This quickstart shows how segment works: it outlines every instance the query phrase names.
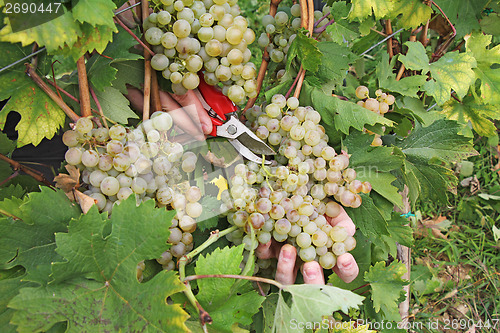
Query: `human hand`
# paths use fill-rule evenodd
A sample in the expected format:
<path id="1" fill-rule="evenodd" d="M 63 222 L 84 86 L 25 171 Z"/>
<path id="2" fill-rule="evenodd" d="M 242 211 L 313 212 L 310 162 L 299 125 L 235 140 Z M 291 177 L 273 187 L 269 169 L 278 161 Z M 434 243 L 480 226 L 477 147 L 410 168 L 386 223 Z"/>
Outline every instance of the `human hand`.
<path id="1" fill-rule="evenodd" d="M 278 263 L 275 278 L 278 282 L 285 284 L 294 284 L 299 266 L 297 258 L 297 251 L 295 247 L 289 244 L 282 245 L 273 239 L 265 244 L 261 244 L 257 247 L 256 252 L 257 257 L 261 259 L 278 258 Z M 359 268 L 353 256 L 349 252 L 337 257 L 337 263 L 333 270 L 344 282 L 348 283 L 354 280 L 357 276 L 359 272 Z M 317 261 L 302 263 L 300 269 L 306 284 L 325 284 L 325 280 L 322 268 Z M 328 222 L 333 226 L 340 226 L 344 227 L 349 235 L 353 236 L 355 232 L 355 226 L 352 220 L 342 207 L 341 212 L 336 218 L 331 218 L 325 215 Z"/>
<path id="2" fill-rule="evenodd" d="M 174 125 L 178 126 L 182 131 L 200 141 L 205 139 L 205 135 L 211 133 L 212 129 L 212 123 L 210 118 L 194 91 L 188 90 L 186 94 L 182 95 L 177 95 L 163 91 L 160 91 L 160 98 L 162 109 L 169 113 L 173 119 Z M 128 93 L 127 97 L 130 101 L 133 107 L 138 110 L 142 110 L 143 106 L 143 94 L 141 90 L 132 87 L 128 87 Z"/>

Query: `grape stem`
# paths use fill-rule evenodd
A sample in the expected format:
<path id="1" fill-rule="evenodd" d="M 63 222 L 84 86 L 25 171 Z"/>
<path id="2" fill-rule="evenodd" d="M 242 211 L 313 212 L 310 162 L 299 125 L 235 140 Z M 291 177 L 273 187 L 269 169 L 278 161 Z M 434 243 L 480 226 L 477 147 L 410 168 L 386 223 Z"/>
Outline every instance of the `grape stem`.
<path id="1" fill-rule="evenodd" d="M 76 122 L 80 118 L 59 96 L 43 81 L 30 64 L 26 64 L 26 73 L 35 83 L 39 87 L 58 105 L 73 122 Z"/>
<path id="2" fill-rule="evenodd" d="M 238 275 L 226 274 L 212 274 L 208 275 L 194 275 L 188 276 L 183 280 L 187 282 L 199 279 L 208 278 L 227 278 L 236 279 L 247 280 L 255 282 L 260 282 L 270 284 L 275 286 L 279 288 L 279 289 L 283 289 L 285 286 L 277 281 L 271 279 L 253 276 Z"/>
<path id="3" fill-rule="evenodd" d="M 207 240 L 198 247 L 186 255 L 180 258 L 178 262 L 180 280 L 186 285 L 186 290 L 185 288 L 184 293 L 192 305 L 197 309 L 200 320 L 202 326 L 207 323 L 211 323 L 212 319 L 207 311 L 204 310 L 197 300 L 190 286 L 189 281 L 186 281 L 185 266 L 196 256 L 212 244 L 216 242 L 220 238 L 234 231 L 239 227 L 233 226 L 229 228 L 222 231 L 216 230 L 212 232 Z"/>
<path id="4" fill-rule="evenodd" d="M 2 186 L 19 175 L 19 171 L 17 169 L 16 171 L 1 182 L 0 181 L 0 186 Z"/>
<path id="5" fill-rule="evenodd" d="M 90 92 L 97 106 L 98 110 L 99 113 L 106 129 L 109 129 L 106 118 L 105 117 L 103 113 L 103 111 L 100 103 L 93 89 L 90 86 Z"/>
<path id="6" fill-rule="evenodd" d="M 313 27 L 315 28 L 325 19 L 331 14 L 329 13 L 326 14 L 314 23 Z"/>
<path id="7" fill-rule="evenodd" d="M 335 19 L 333 19 L 328 22 L 328 23 L 321 27 L 314 30 L 314 33 L 318 33 L 318 36 L 315 38 L 318 38 L 320 34 L 321 35 L 326 29 L 326 28 L 334 23 L 335 23 Z"/>
<path id="8" fill-rule="evenodd" d="M 85 55 L 83 55 L 77 60 L 78 79 L 79 83 L 80 101 L 81 117 L 87 117 L 91 116 L 90 95 L 89 90 L 89 86 L 87 76 L 85 60 Z"/>
<path id="9" fill-rule="evenodd" d="M 115 22 L 119 24 L 122 28 L 134 38 L 144 49 L 145 50 L 152 56 L 156 55 L 155 54 L 142 40 L 135 35 L 133 31 L 129 28 L 116 16 L 115 15 L 114 20 Z"/>
<path id="10" fill-rule="evenodd" d="M 299 75 L 300 73 L 303 69 L 302 64 L 297 75 L 294 81 L 289 89 L 285 95 L 285 98 L 288 99 L 293 89 L 296 85 L 299 78 Z"/>
<path id="11" fill-rule="evenodd" d="M 150 110 L 151 88 L 151 77 L 152 73 L 151 62 L 151 54 L 144 48 L 144 60 L 145 66 L 144 83 L 143 96 L 144 94 L 143 111 L 143 121 L 148 120 L 150 116 Z M 142 0 L 141 5 L 141 17 L 143 22 L 148 18 L 149 12 L 149 0 Z M 147 42 L 144 43 L 148 46 Z"/>
<path id="12" fill-rule="evenodd" d="M 29 167 L 23 165 L 18 162 L 13 160 L 2 154 L 0 154 L 0 160 L 2 160 L 6 162 L 12 166 L 15 172 L 20 171 L 18 170 L 22 171 L 36 180 L 44 184 L 54 190 L 55 190 L 54 186 L 48 181 L 42 173 Z"/>
<path id="13" fill-rule="evenodd" d="M 387 49 L 389 56 L 389 61 L 393 58 L 394 54 L 393 51 L 393 47 L 392 38 L 389 38 L 387 41 Z M 392 29 L 391 20 L 389 19 L 387 19 L 385 23 L 385 33 L 388 35 L 392 34 L 393 30 Z"/>

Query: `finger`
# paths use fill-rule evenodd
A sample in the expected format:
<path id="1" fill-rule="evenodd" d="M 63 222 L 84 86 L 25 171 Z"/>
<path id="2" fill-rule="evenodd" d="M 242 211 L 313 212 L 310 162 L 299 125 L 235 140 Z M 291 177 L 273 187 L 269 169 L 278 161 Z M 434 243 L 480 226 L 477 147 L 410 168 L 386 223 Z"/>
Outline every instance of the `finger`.
<path id="1" fill-rule="evenodd" d="M 301 271 L 304 279 L 304 283 L 307 284 L 319 284 L 324 285 L 325 281 L 322 267 L 321 267 L 317 261 L 310 261 L 312 262 L 307 262 L 302 265 Z"/>
<path id="2" fill-rule="evenodd" d="M 339 215 L 337 217 L 331 218 L 326 215 L 325 216 L 328 222 L 333 226 L 340 226 L 344 227 L 350 236 L 354 236 L 356 228 L 352 220 L 347 214 L 344 208 L 342 207 L 341 206 L 341 211 Z"/>
<path id="3" fill-rule="evenodd" d="M 196 95 L 192 90 L 188 90 L 186 94 L 180 95 L 170 94 L 174 100 L 182 106 L 191 117 L 191 118 L 195 123 L 199 123 L 204 134 L 210 134 L 212 130 L 212 122 L 210 117 L 204 108 L 200 101 Z"/>
<path id="4" fill-rule="evenodd" d="M 349 252 L 344 254 L 337 257 L 337 264 L 333 269 L 335 272 L 344 282 L 349 283 L 355 279 L 359 273 L 359 268 L 353 256 Z"/>
<path id="5" fill-rule="evenodd" d="M 161 91 L 160 96 L 161 103 L 163 108 L 167 110 L 172 117 L 175 124 L 180 127 L 183 131 L 193 136 L 197 140 L 201 141 L 205 139 L 204 135 L 201 131 L 200 127 L 193 122 L 191 116 L 187 112 L 186 108 L 181 107 L 168 93 Z"/>
<path id="6" fill-rule="evenodd" d="M 279 254 L 276 272 L 275 279 L 282 284 L 289 285 L 294 283 L 296 278 L 296 274 L 295 265 L 297 253 L 295 247 L 289 244 L 284 244 L 281 248 L 280 254 Z"/>
<path id="7" fill-rule="evenodd" d="M 269 259 L 274 257 L 274 255 L 273 251 L 271 247 L 272 243 L 272 241 L 270 241 L 264 244 L 259 244 L 256 250 L 255 251 L 256 256 L 261 259 Z"/>

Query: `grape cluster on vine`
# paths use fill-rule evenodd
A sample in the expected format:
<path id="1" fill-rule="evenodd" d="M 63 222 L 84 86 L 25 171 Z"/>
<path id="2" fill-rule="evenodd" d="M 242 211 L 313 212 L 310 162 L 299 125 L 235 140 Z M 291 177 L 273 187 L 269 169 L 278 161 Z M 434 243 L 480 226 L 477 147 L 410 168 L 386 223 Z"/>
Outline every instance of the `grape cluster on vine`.
<path id="1" fill-rule="evenodd" d="M 68 148 L 65 157 L 68 164 L 76 166 L 81 172 L 82 181 L 87 189 L 84 193 L 94 199 L 100 211 L 111 213 L 114 206 L 133 195 L 138 203 L 155 199 L 157 206 L 175 209 L 177 213 L 173 220 L 168 241 L 172 246 L 157 261 L 167 270 L 175 269 L 175 258 L 179 258 L 193 249 L 193 233 L 196 229 L 196 219 L 201 215 L 203 207 L 200 202 L 202 195 L 201 190 L 184 180 L 183 174 L 192 172 L 196 168 L 197 157 L 193 152 L 185 151 L 180 143 L 170 142 L 167 137 L 167 132 L 172 126 L 172 117 L 167 113 L 159 111 L 154 113 L 149 120 L 145 120 L 138 128 L 126 128 L 121 125 L 115 125 L 108 129 L 103 127 L 95 128 L 91 118 L 79 118 L 73 129 L 63 133 L 63 142 Z M 138 274 L 142 277 L 142 269 Z"/>
<path id="2" fill-rule="evenodd" d="M 383 115 L 389 112 L 390 106 L 394 105 L 395 99 L 393 95 L 385 93 L 380 89 L 377 89 L 375 92 L 376 98 L 370 98 L 369 93 L 369 89 L 365 86 L 357 86 L 355 93 L 356 97 L 360 99 L 357 104 L 369 110 L 378 114 Z M 383 142 L 380 135 L 367 130 L 364 131 L 375 136 L 371 146 L 381 146 Z"/>
<path id="3" fill-rule="evenodd" d="M 181 95 L 187 91 L 198 87 L 200 78 L 198 74 L 200 70 L 204 70 L 204 80 L 211 85 L 222 83 L 222 92 L 237 104 L 242 103 L 246 97 L 253 98 L 257 96 L 257 84 L 255 79 L 257 74 L 256 66 L 250 62 L 251 52 L 247 46 L 255 41 L 255 33 L 248 26 L 247 20 L 242 16 L 236 0 L 206 0 L 202 1 L 184 0 L 156 0 L 155 10 L 144 23 L 145 37 L 146 41 L 153 46 L 155 54 L 151 60 L 152 68 L 161 72 L 164 78 L 171 81 L 174 93 Z"/>
<path id="4" fill-rule="evenodd" d="M 228 221 L 240 228 L 226 237 L 235 244 L 244 243 L 247 250 L 251 249 L 250 225 L 255 231 L 258 243 L 264 244 L 273 239 L 278 242 L 289 242 L 297 247 L 300 258 L 305 262 L 317 260 L 321 266 L 328 269 L 335 266 L 337 257 L 356 247 L 356 240 L 342 226 L 332 226 L 327 220 L 338 216 L 342 210 L 339 201 L 343 206 L 356 208 L 362 204 L 360 193 L 368 193 L 372 190 L 370 183 L 357 180 L 355 170 L 349 167 L 349 156 L 344 153 L 338 154 L 328 143 L 328 136 L 320 123 L 321 115 L 310 106 L 302 107 L 296 97 L 287 98 L 280 94 L 272 96 L 271 103 L 262 108 L 256 105 L 247 111 L 248 126 L 254 130 L 257 136 L 270 145 L 278 152 L 271 166 L 251 162 L 235 165 L 234 174 L 229 180 L 230 189 L 222 193 L 223 211 L 229 208 Z M 258 259 L 261 268 L 270 266 L 268 261 Z"/>

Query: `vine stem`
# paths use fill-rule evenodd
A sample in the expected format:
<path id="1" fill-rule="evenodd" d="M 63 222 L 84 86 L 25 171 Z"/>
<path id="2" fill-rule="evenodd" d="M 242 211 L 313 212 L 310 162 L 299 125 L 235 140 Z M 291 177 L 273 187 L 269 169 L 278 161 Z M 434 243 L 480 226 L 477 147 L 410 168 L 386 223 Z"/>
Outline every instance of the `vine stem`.
<path id="1" fill-rule="evenodd" d="M 393 47 L 392 38 L 389 38 L 387 41 L 387 45 L 389 57 L 389 61 L 393 58 L 394 54 L 393 51 Z M 387 35 L 391 35 L 393 32 L 390 18 L 385 21 L 385 32 Z"/>
<path id="2" fill-rule="evenodd" d="M 21 220 L 20 218 L 0 208 L 0 214 L 1 214 L 8 217 L 12 218 L 14 220 Z"/>
<path id="3" fill-rule="evenodd" d="M 92 115 L 91 111 L 90 100 L 89 86 L 87 76 L 85 61 L 85 57 L 83 54 L 77 61 L 78 78 L 79 84 L 80 99 L 81 117 L 88 117 Z"/>
<path id="4" fill-rule="evenodd" d="M 398 73 L 396 77 L 396 81 L 399 81 L 404 73 L 405 69 L 405 65 L 403 64 L 402 63 Z M 416 35 L 411 35 L 409 39 L 410 42 L 416 42 Z"/>
<path id="5" fill-rule="evenodd" d="M 243 114 L 250 108 L 254 105 L 261 90 L 269 62 L 269 54 L 267 50 L 268 49 L 264 49 L 262 57 L 262 61 L 259 70 L 257 78 L 257 97 L 249 99 L 243 110 Z M 271 0 L 269 15 L 274 17 L 277 11 L 278 6 L 282 0 Z M 269 38 L 269 34 L 268 35 Z"/>
<path id="6" fill-rule="evenodd" d="M 151 91 L 151 95 L 154 111 L 160 111 L 162 110 L 162 106 L 160 96 L 160 90 L 158 80 L 158 78 L 155 71 L 152 71 L 152 79 L 151 84 L 152 82 Z"/>
<path id="7" fill-rule="evenodd" d="M 320 35 L 326 30 L 328 26 L 333 25 L 331 24 L 335 23 L 335 19 L 333 19 L 331 20 L 323 26 L 314 30 L 314 33 L 318 33 L 318 36 L 315 38 L 317 39 L 319 38 L 319 34 Z"/>
<path id="8" fill-rule="evenodd" d="M 29 167 L 23 165 L 18 162 L 13 160 L 2 154 L 0 154 L 0 160 L 2 160 L 6 162 L 12 166 L 15 172 L 16 171 L 22 171 L 36 180 L 44 184 L 54 190 L 55 190 L 54 186 L 47 180 L 43 174 Z"/>
<path id="9" fill-rule="evenodd" d="M 145 70 L 144 81 L 144 88 L 143 92 L 144 96 L 143 109 L 143 120 L 148 120 L 150 116 L 150 111 L 151 89 L 151 77 L 152 73 L 151 64 L 151 55 L 145 48 L 144 51 Z M 149 0 L 141 0 L 141 17 L 143 22 L 148 18 L 149 12 Z"/>
<path id="10" fill-rule="evenodd" d="M 116 23 L 117 23 L 128 33 L 148 52 L 152 56 L 156 55 L 155 54 L 149 47 L 149 46 L 144 43 L 140 38 L 136 36 L 134 32 L 129 28 L 116 16 L 113 18 Z"/>
<path id="11" fill-rule="evenodd" d="M 313 27 L 316 28 L 322 21 L 328 17 L 329 14 L 330 16 L 330 13 L 327 13 L 314 23 Z"/>
<path id="12" fill-rule="evenodd" d="M 302 64 L 301 66 L 298 73 L 291 86 L 287 92 L 285 96 L 285 97 L 287 100 L 290 95 L 293 89 L 297 83 L 298 79 L 299 79 L 299 75 L 303 69 Z"/>
<path id="13" fill-rule="evenodd" d="M 456 30 L 454 26 L 449 19 L 442 9 L 437 5 L 434 1 L 430 0 L 431 6 L 434 5 L 441 13 L 447 21 L 451 28 L 453 32 L 452 36 L 449 38 L 454 38 L 456 35 Z"/>
<path id="14" fill-rule="evenodd" d="M 58 105 L 73 122 L 76 122 L 80 118 L 59 96 L 43 81 L 30 64 L 26 64 L 26 73 L 35 83 L 39 87 Z"/>
<path id="15" fill-rule="evenodd" d="M 184 291 L 184 293 L 192 305 L 197 309 L 202 326 L 207 323 L 211 323 L 212 319 L 206 310 L 203 309 L 201 305 L 197 300 L 189 284 L 189 280 L 186 280 L 185 267 L 192 259 L 212 244 L 216 242 L 220 238 L 234 231 L 239 227 L 234 226 L 220 232 L 216 230 L 212 232 L 207 240 L 198 247 L 186 255 L 180 258 L 178 262 L 180 280 L 188 287 Z"/>
<path id="16" fill-rule="evenodd" d="M 210 275 L 194 275 L 188 276 L 183 280 L 186 281 L 191 281 L 199 279 L 210 278 L 227 278 L 236 279 L 247 280 L 255 282 L 260 282 L 273 285 L 279 288 L 280 289 L 282 289 L 286 286 L 276 281 L 271 279 L 253 276 L 238 275 L 226 274 L 212 274 Z"/>
<path id="17" fill-rule="evenodd" d="M 0 186 L 2 186 L 19 175 L 19 171 L 17 169 L 13 174 L 9 176 L 1 182 L 0 181 Z"/>
<path id="18" fill-rule="evenodd" d="M 106 118 L 104 115 L 103 110 L 99 101 L 93 89 L 90 86 L 90 92 L 95 102 L 102 120 L 106 129 L 109 129 Z"/>
<path id="19" fill-rule="evenodd" d="M 68 92 L 66 91 L 62 88 L 58 86 L 57 85 L 57 84 L 52 81 L 49 80 L 48 83 L 57 89 L 58 93 L 59 91 L 61 92 L 67 96 L 67 97 L 71 99 L 75 102 L 79 104 L 80 102 L 79 100 Z"/>
<path id="20" fill-rule="evenodd" d="M 300 0 L 301 12 L 302 15 L 301 26 L 308 30 L 308 36 L 311 37 L 313 33 L 314 27 L 314 5 L 311 0 Z M 306 70 L 301 66 L 302 71 L 299 70 L 298 78 L 297 83 L 295 88 L 294 97 L 299 98 L 300 92 L 305 78 Z"/>

